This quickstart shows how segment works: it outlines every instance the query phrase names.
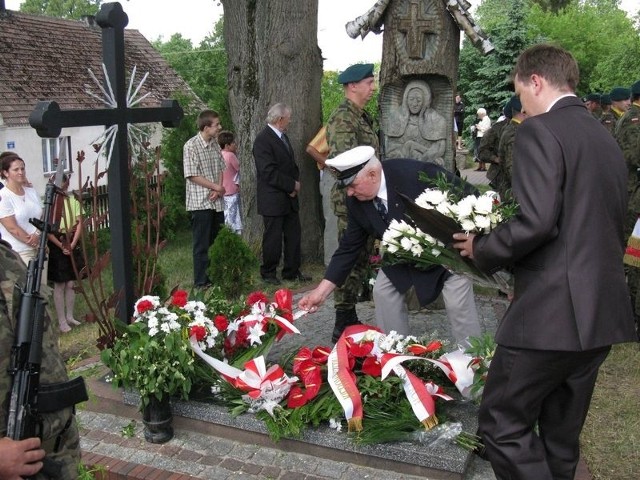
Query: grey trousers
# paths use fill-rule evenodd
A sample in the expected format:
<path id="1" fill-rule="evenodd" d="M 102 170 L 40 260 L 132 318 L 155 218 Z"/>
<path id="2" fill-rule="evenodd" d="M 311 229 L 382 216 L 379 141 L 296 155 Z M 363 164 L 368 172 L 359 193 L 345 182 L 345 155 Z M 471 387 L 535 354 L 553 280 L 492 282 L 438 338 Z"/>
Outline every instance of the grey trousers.
<path id="1" fill-rule="evenodd" d="M 327 171 L 322 171 L 319 187 L 322 200 L 322 206 L 325 223 L 324 230 L 324 263 L 327 267 L 332 257 L 338 246 L 337 219 L 334 213 L 331 201 L 331 194 L 332 188 L 335 183 L 335 177 Z"/>
<path id="2" fill-rule="evenodd" d="M 461 275 L 452 274 L 445 282 L 442 291 L 443 298 L 448 319 L 450 323 L 452 335 L 456 343 L 464 347 L 467 345 L 466 340 L 469 336 L 479 336 L 482 332 L 478 317 L 473 291 L 473 284 L 470 279 Z M 409 335 L 408 311 L 404 295 L 399 292 L 380 268 L 378 273 L 373 291 L 377 326 L 387 333 L 393 330 L 402 335 Z"/>

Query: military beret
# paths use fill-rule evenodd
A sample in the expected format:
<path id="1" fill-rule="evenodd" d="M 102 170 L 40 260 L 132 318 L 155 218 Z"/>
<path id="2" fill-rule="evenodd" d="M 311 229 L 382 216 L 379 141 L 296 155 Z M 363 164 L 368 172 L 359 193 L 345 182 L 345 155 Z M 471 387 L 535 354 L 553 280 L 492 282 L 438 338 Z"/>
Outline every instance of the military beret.
<path id="1" fill-rule="evenodd" d="M 370 146 L 358 146 L 342 153 L 331 159 L 326 160 L 325 164 L 336 178 L 338 187 L 344 188 L 351 184 L 360 171 L 375 154 L 374 148 Z"/>
<path id="2" fill-rule="evenodd" d="M 510 100 L 510 104 L 512 111 L 521 112 L 522 110 L 522 106 L 520 98 L 518 96 L 514 95 Z"/>
<path id="3" fill-rule="evenodd" d="M 512 118 L 511 99 L 511 98 L 508 100 L 507 100 L 504 106 L 502 111 L 505 117 L 509 118 L 510 119 Z"/>
<path id="4" fill-rule="evenodd" d="M 338 78 L 338 82 L 341 84 L 353 83 L 358 82 L 366 78 L 373 77 L 374 64 L 356 64 L 352 65 L 339 74 Z"/>
<path id="5" fill-rule="evenodd" d="M 630 89 L 623 87 L 616 87 L 612 89 L 610 93 L 610 97 L 612 101 L 620 101 L 629 99 L 631 95 Z"/>
<path id="6" fill-rule="evenodd" d="M 602 94 L 600 103 L 603 105 L 611 105 L 611 98 L 609 94 Z"/>
<path id="7" fill-rule="evenodd" d="M 640 95 L 640 80 L 636 82 L 631 86 L 631 94 L 634 95 Z"/>
<path id="8" fill-rule="evenodd" d="M 601 102 L 601 95 L 598 93 L 591 93 L 587 95 L 586 95 L 583 100 L 584 102 L 591 101 L 599 103 Z"/>

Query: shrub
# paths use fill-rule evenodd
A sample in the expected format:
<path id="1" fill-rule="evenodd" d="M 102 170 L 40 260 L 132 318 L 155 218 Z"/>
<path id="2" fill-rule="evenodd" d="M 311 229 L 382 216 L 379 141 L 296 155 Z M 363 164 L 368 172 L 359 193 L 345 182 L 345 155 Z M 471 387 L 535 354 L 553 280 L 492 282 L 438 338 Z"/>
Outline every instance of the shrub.
<path id="1" fill-rule="evenodd" d="M 241 237 L 225 226 L 221 229 L 209 251 L 210 266 L 207 274 L 229 299 L 236 299 L 251 290 L 259 263 L 257 258 Z"/>

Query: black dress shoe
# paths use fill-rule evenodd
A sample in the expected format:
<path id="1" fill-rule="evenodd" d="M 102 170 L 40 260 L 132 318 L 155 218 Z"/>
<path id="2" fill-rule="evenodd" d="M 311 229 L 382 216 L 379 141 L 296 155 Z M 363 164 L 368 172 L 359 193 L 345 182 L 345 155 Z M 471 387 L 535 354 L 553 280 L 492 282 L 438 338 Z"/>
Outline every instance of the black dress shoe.
<path id="1" fill-rule="evenodd" d="M 283 279 L 293 281 L 307 282 L 312 280 L 312 277 L 304 274 L 300 272 L 299 271 L 296 275 L 290 276 L 283 276 Z"/>
<path id="2" fill-rule="evenodd" d="M 278 285 L 280 284 L 280 280 L 276 277 L 267 277 L 263 276 L 262 279 L 265 283 L 271 284 L 274 285 Z"/>

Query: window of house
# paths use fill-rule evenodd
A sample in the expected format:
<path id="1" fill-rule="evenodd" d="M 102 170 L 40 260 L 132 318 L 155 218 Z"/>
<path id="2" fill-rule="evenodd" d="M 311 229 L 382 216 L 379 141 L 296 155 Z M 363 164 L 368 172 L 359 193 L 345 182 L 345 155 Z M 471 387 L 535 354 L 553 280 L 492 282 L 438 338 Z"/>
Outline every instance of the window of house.
<path id="1" fill-rule="evenodd" d="M 70 159 L 71 145 L 71 140 L 69 135 L 55 139 L 51 138 L 43 138 L 42 141 L 43 167 L 43 172 L 46 174 L 54 173 L 56 171 L 58 158 L 64 160 L 64 172 L 71 172 L 71 163 Z"/>

